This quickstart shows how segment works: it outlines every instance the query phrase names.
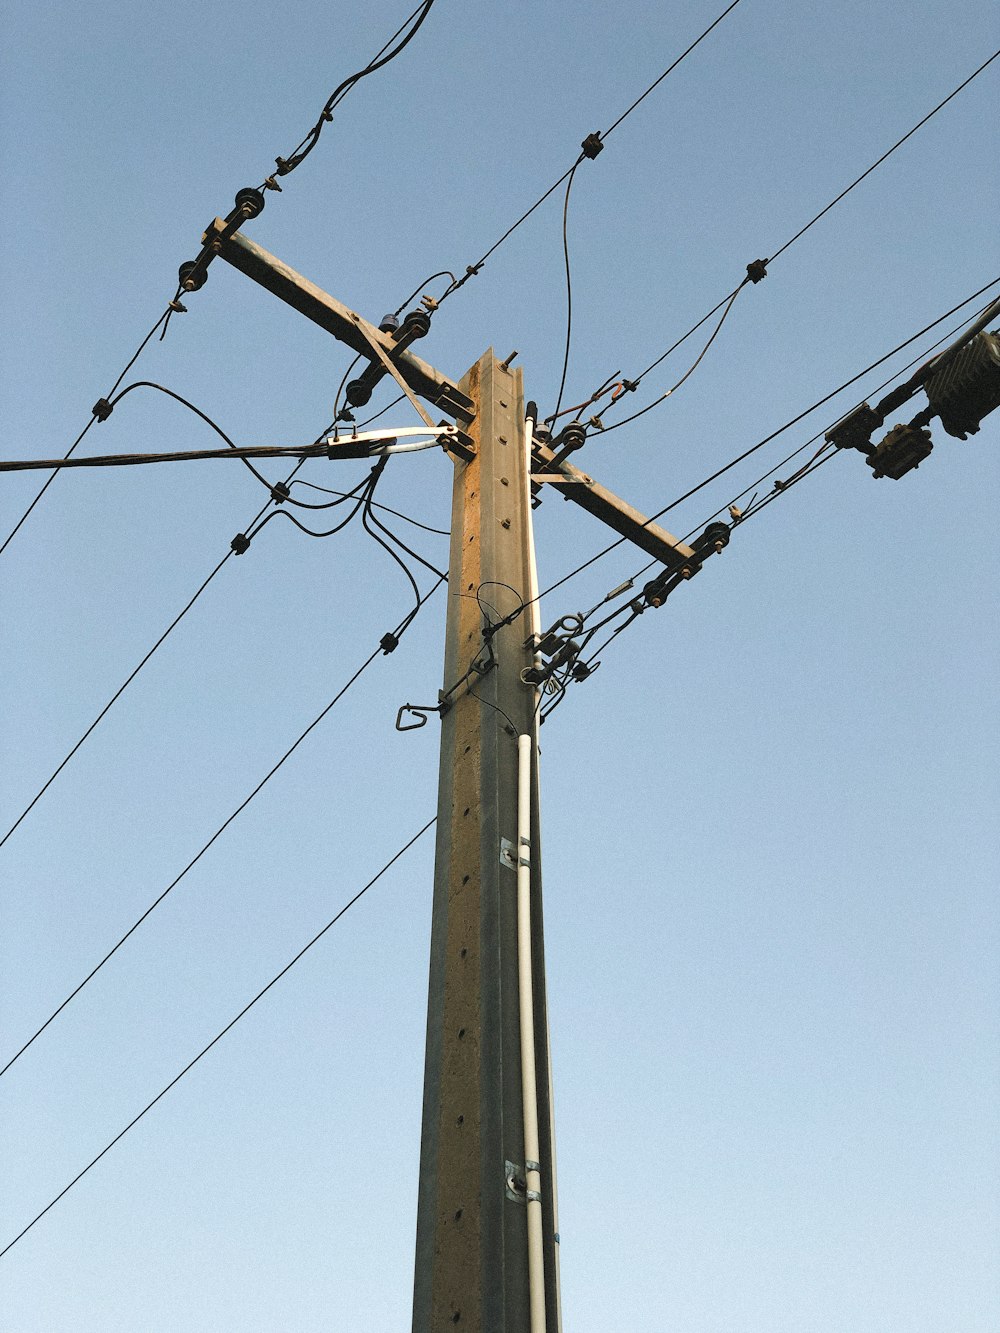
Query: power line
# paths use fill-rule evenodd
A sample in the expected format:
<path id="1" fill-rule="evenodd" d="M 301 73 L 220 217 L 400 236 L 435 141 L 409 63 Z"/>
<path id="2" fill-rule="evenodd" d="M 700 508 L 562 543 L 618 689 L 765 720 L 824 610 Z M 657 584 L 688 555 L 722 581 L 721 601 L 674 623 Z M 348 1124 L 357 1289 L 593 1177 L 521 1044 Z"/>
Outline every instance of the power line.
<path id="1" fill-rule="evenodd" d="M 486 262 L 495 252 L 575 171 L 585 157 L 595 158 L 603 148 L 603 142 L 639 105 L 713 30 L 736 6 L 741 0 L 732 0 L 728 7 L 678 56 L 614 122 L 607 131 L 594 133 L 585 140 L 583 152 L 575 161 L 490 247 L 477 262 L 467 267 L 464 275 L 452 283 L 441 298 L 442 302 L 459 289 L 472 277 L 477 276 Z"/>
<path id="2" fill-rule="evenodd" d="M 161 634 L 100 712 L 72 747 L 0 840 L 1 848 L 77 752 L 144 667 L 176 627 L 192 608 L 225 564 L 236 551 L 232 545 L 223 558 L 210 573 L 178 614 Z M 305 460 L 301 459 L 283 484 L 272 489 L 272 497 L 281 493 L 282 486 L 286 491 Z M 251 530 L 269 507 L 269 501 L 254 517 L 247 526 Z M 349 492 L 344 498 L 349 498 Z"/>
<path id="3" fill-rule="evenodd" d="M 167 318 L 169 310 L 160 315 L 120 374 L 109 392 L 108 398 L 113 395 L 150 340 Z M 51 476 L 47 479 L 21 516 L 0 547 L 1 556 L 18 531 L 40 501 L 57 474 L 54 470 Z M 63 456 L 64 460 L 69 459 L 95 422 L 102 418 L 99 411 L 100 405 L 107 402 L 106 398 L 99 400 L 92 412 L 91 418 Z"/>
<path id="4" fill-rule="evenodd" d="M 412 612 L 401 624 L 382 641 L 258 783 L 240 805 L 232 812 L 168 886 L 154 899 L 104 956 L 54 1010 L 23 1045 L 0 1069 L 0 1077 L 4 1076 L 14 1064 L 72 1001 L 90 982 L 199 861 L 235 819 L 251 802 L 268 782 L 371 665 L 380 653 L 386 655 L 396 647 L 402 634 L 414 617 Z M 384 645 L 391 640 L 390 648 Z"/>
<path id="5" fill-rule="evenodd" d="M 647 519 L 644 526 L 654 522 L 723 475 L 860 379 L 977 298 L 999 282 L 1000 278 L 995 278 L 964 300 L 911 336 L 749 448 Z M 555 590 L 613 550 L 624 544 L 627 538 L 621 537 L 560 578 L 538 595 L 539 599 Z"/>
<path id="6" fill-rule="evenodd" d="M 401 53 L 422 25 L 435 0 L 421 0 L 417 7 L 369 63 L 342 83 L 329 98 L 317 123 L 288 160 L 277 159 L 277 175 L 284 175 L 294 169 L 312 151 L 325 123 L 332 119 L 332 110 L 359 81 L 384 66 Z M 107 395 L 97 400 L 89 421 L 62 458 L 69 459 L 96 420 L 104 420 L 108 402 L 158 329 L 163 341 L 172 313 L 187 313 L 179 297 L 186 291 L 197 290 L 204 282 L 206 269 L 215 253 L 212 244 L 204 245 L 197 259 L 181 267 L 182 279 L 173 296 L 120 374 Z M 237 230 L 242 223 L 260 212 L 264 205 L 263 195 L 258 191 L 241 191 L 237 197 L 236 206 L 227 217 L 227 227 Z M 0 546 L 0 557 L 48 489 L 57 474 L 54 470 Z M 272 175 L 259 188 L 282 190 Z M 391 44 L 412 23 L 410 31 L 394 49 L 385 54 Z M 257 200 L 243 197 L 257 194 Z"/>
<path id="7" fill-rule="evenodd" d="M 634 389 L 648 374 L 665 360 L 721 309 L 726 306 L 723 319 L 727 316 L 737 295 L 745 288 L 748 282 L 759 282 L 766 273 L 766 268 L 783 254 L 932 118 L 1000 56 L 1000 49 L 992 55 L 920 120 L 791 237 L 767 259 L 753 261 L 748 267 L 748 275 L 693 326 L 647 366 L 634 380 L 626 382 L 630 390 Z M 686 374 L 672 389 L 630 417 L 609 427 L 599 427 L 607 431 L 643 415 L 672 394 L 687 378 Z M 705 351 L 719 331 L 717 327 Z M 620 395 L 611 401 L 619 401 Z"/>
<path id="8" fill-rule="evenodd" d="M 645 592 L 607 615 L 583 632 L 585 624 L 602 606 L 634 587 L 638 579 L 661 561 L 654 559 L 646 563 L 610 592 L 587 614 L 562 618 L 579 621 L 579 627 L 571 631 L 579 643 L 578 649 L 566 666 L 549 676 L 545 688 L 555 696 L 540 713 L 543 722 L 562 701 L 570 683 L 582 679 L 573 674 L 576 662 L 583 662 L 586 669 L 585 680 L 599 665 L 597 659 L 615 639 L 649 608 L 661 604 L 644 600 Z M 776 484 L 768 494 L 755 504 L 757 487 L 825 436 L 826 426 L 734 497 L 730 504 L 715 511 L 679 540 L 686 544 L 701 530 L 729 509 L 730 514 L 743 496 L 753 492 L 753 498 L 744 512 L 735 514 L 732 526 L 741 525 L 841 453 L 833 444 L 825 440 L 811 458 L 786 480 Z M 928 365 L 927 356 L 967 325 L 967 317 L 867 394 L 869 398 L 879 393 L 920 362 Z M 584 662 L 584 655 L 599 630 L 620 617 L 625 617 L 601 645 Z M 982 317 L 993 309 L 995 302 L 991 301 L 976 314 L 973 329 L 983 322 Z M 681 578 L 672 581 L 679 586 Z M 544 700 L 540 694 L 539 709 Z"/>
<path id="9" fill-rule="evenodd" d="M 336 914 L 201 1050 L 59 1193 L 0 1251 L 0 1259 L 4 1256 L 168 1093 L 301 959 L 436 822 L 436 815 L 418 831 Z"/>

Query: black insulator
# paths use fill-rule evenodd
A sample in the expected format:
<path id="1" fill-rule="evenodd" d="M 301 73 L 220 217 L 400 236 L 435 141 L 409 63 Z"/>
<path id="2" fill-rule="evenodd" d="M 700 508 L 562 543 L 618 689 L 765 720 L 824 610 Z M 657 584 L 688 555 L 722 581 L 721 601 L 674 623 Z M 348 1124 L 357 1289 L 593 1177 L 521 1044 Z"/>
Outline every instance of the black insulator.
<path id="1" fill-rule="evenodd" d="M 768 261 L 763 259 L 757 259 L 746 266 L 748 278 L 754 284 L 758 283 L 767 276 L 766 265 Z"/>
<path id="2" fill-rule="evenodd" d="M 249 548 L 250 544 L 250 540 L 244 533 L 237 533 L 231 541 L 231 550 L 238 556 L 244 554 Z"/>
<path id="3" fill-rule="evenodd" d="M 601 139 L 599 132 L 595 132 L 588 135 L 582 142 L 581 146 L 584 156 L 590 159 L 595 159 L 603 149 L 604 145 Z"/>
<path id="4" fill-rule="evenodd" d="M 365 405 L 371 399 L 372 389 L 361 379 L 349 381 L 344 392 L 347 400 L 352 406 L 359 407 Z"/>
<path id="5" fill-rule="evenodd" d="M 693 546 L 697 551 L 712 550 L 718 553 L 728 545 L 731 533 L 730 526 L 723 522 L 713 522 L 708 525 L 703 533 L 694 541 Z"/>
<path id="6" fill-rule="evenodd" d="M 256 189 L 250 188 L 244 188 L 239 191 L 235 198 L 235 206 L 242 211 L 247 219 L 254 218 L 262 212 L 265 204 L 264 195 Z"/>
<path id="7" fill-rule="evenodd" d="M 92 414 L 99 422 L 103 422 L 109 418 L 113 410 L 113 405 L 107 398 L 100 398 L 95 404 L 92 409 Z"/>
<path id="8" fill-rule="evenodd" d="M 399 321 L 397 316 L 391 312 L 383 316 L 378 327 L 380 331 L 389 334 L 394 333 L 399 327 Z"/>
<path id="9" fill-rule="evenodd" d="M 204 268 L 199 267 L 198 261 L 187 261 L 180 265 L 178 272 L 179 285 L 186 291 L 197 291 L 204 285 L 207 278 L 207 273 Z"/>
<path id="10" fill-rule="evenodd" d="M 566 426 L 557 438 L 556 443 L 559 447 L 563 456 L 575 451 L 583 446 L 586 440 L 586 431 L 584 425 L 578 421 L 574 421 Z"/>
<path id="11" fill-rule="evenodd" d="M 424 337 L 429 332 L 431 324 L 430 315 L 424 310 L 417 309 L 410 312 L 404 317 L 402 331 L 407 333 L 409 341 Z"/>

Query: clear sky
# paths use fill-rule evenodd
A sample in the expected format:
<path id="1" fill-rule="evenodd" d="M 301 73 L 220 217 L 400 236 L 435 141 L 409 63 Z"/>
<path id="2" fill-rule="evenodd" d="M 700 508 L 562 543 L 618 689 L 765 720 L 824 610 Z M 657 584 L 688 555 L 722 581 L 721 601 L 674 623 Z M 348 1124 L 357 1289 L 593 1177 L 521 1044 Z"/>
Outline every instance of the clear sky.
<path id="1" fill-rule="evenodd" d="M 859 453 L 840 455 L 743 525 L 699 577 L 617 639 L 593 679 L 573 688 L 542 731 L 546 919 L 566 1333 L 992 1333 L 1000 1324 L 996 1099 L 998 1088 L 996 626 L 998 413 L 965 443 L 934 427 L 934 454 L 903 481 L 874 480 Z M 0 1325 L 14 1333 L 407 1329 L 411 1299 L 432 869 L 431 840 L 415 848 L 0 1264 Z M 164 307 L 206 224 L 295 147 L 340 79 L 365 63 L 410 11 L 406 4 L 258 6 L 18 4 L 11 8 L 3 66 L 3 455 L 62 455 Z M 614 372 L 634 377 L 1000 47 L 994 4 L 744 1 L 577 172 L 568 212 L 575 320 L 565 402 L 578 403 Z M 206 842 L 413 603 L 403 574 L 357 525 L 321 542 L 278 520 L 222 571 L 0 851 L 3 1058 L 22 1043 Z M 0 1082 L 0 1245 L 6 1244 L 184 1065 L 435 810 L 437 726 L 402 736 L 392 725 L 399 704 L 436 697 L 446 597 L 439 592 L 390 658 L 380 658 L 106 968 Z M 245 234 L 374 321 L 432 273 L 471 265 L 724 7 L 703 1 L 476 5 L 440 0 L 403 56 L 351 92 L 308 159 Z M 621 431 L 588 441 L 580 464 L 647 514 L 661 508 L 999 275 L 995 144 L 999 60 L 746 289 L 699 369 L 675 396 Z M 245 469 L 230 462 L 63 473 L 2 555 L 3 834 L 267 499 Z M 158 381 L 195 402 L 241 444 L 308 442 L 326 424 L 349 356 L 340 344 L 219 262 L 128 377 Z M 528 396 L 553 411 L 562 363 L 567 308 L 558 191 L 439 312 L 419 353 L 457 379 L 487 346 L 519 352 Z M 662 520 L 687 534 L 953 327 L 957 314 Z M 209 428 L 166 396 L 139 389 L 85 438 L 80 453 L 213 447 Z M 448 526 L 451 464 L 432 451 L 393 461 L 378 498 L 431 526 Z M 596 520 L 548 495 L 534 517 L 543 588 L 608 542 Z M 587 609 L 645 562 L 622 548 L 544 599 L 543 620 Z M 628 406 L 641 407 L 676 381 L 699 351 L 698 334 L 647 378 Z M 38 490 L 40 473 L 0 480 L 1 537 Z M 314 460 L 299 476 L 346 490 L 366 469 Z M 430 561 L 447 561 L 447 539 L 395 523 Z M 404 403 L 383 420 L 417 424 Z"/>

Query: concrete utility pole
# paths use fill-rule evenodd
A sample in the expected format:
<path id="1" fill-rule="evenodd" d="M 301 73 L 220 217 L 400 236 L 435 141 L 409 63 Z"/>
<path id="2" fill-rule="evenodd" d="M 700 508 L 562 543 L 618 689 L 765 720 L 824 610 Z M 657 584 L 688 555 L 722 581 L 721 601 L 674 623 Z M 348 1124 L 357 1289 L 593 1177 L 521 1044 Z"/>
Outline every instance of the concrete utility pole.
<path id="1" fill-rule="evenodd" d="M 560 1333 L 558 1245 L 542 918 L 535 706 L 537 687 L 521 675 L 536 665 L 531 613 L 504 619 L 532 600 L 531 484 L 548 483 L 682 577 L 698 567 L 704 554 L 673 537 L 570 464 L 541 441 L 527 448 L 522 373 L 487 352 L 458 385 L 406 350 L 404 339 L 376 328 L 218 219 L 204 238 L 222 258 L 369 359 L 365 387 L 391 373 L 426 420 L 418 395 L 459 421 L 465 439 L 445 442 L 455 461 L 444 684 L 439 700 L 442 731 L 413 1314 L 413 1333 L 439 1333 L 454 1326 L 469 1333 Z"/>
<path id="2" fill-rule="evenodd" d="M 530 599 L 529 500 L 521 371 L 507 369 L 488 351 L 459 385 L 473 402 L 475 417 L 465 426 L 476 450 L 472 461 L 455 463 L 444 691 L 454 690 L 442 719 L 442 731 L 413 1327 L 416 1333 L 456 1326 L 476 1330 L 533 1330 L 529 1315 L 527 1214 L 518 979 L 517 860 L 528 851 L 518 842 L 518 736 L 534 736 L 535 689 L 520 679 L 533 662 L 525 616 L 484 637 L 484 621 L 496 621 Z M 542 1217 L 545 1327 L 557 1330 L 556 1250 L 538 838 L 537 781 L 532 781 L 530 844 L 533 1008 L 540 1135 L 538 1164 Z"/>

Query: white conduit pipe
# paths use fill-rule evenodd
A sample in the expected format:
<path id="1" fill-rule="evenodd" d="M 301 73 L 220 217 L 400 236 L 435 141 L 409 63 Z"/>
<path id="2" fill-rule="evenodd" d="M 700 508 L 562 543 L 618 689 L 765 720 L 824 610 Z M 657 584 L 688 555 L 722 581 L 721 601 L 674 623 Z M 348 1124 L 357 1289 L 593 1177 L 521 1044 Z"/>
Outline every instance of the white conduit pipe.
<path id="1" fill-rule="evenodd" d="M 525 418 L 526 467 L 525 472 L 529 584 L 528 588 L 530 633 L 539 638 L 541 624 L 539 592 L 533 528 L 533 517 L 531 487 L 533 429 L 535 422 L 529 417 Z M 562 1333 L 561 1299 L 560 1247 L 553 1091 L 551 1077 L 551 1050 L 546 1030 L 549 1117 L 550 1171 L 555 1248 L 554 1282 L 556 1299 L 557 1326 L 554 1333 Z M 538 706 L 540 691 L 536 691 L 536 703 L 534 729 L 534 741 L 537 748 L 539 735 L 539 717 Z M 535 664 L 541 665 L 541 655 L 536 653 Z"/>
<path id="2" fill-rule="evenodd" d="M 539 1163 L 539 1140 L 532 980 L 531 912 L 531 777 L 534 737 L 521 734 L 518 738 L 518 813 L 517 910 L 518 966 L 526 1200 L 527 1214 L 530 1333 L 545 1333 L 544 1253 Z"/>

